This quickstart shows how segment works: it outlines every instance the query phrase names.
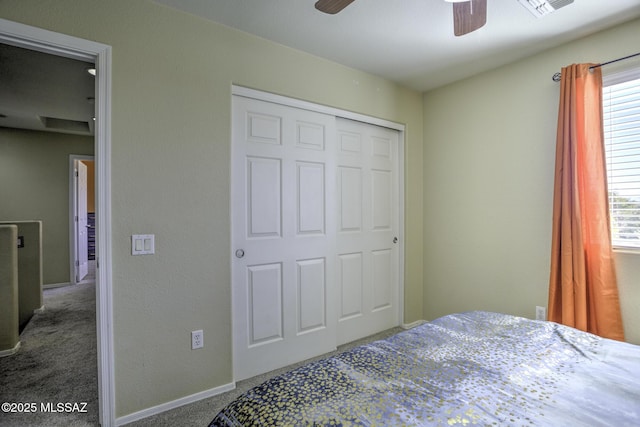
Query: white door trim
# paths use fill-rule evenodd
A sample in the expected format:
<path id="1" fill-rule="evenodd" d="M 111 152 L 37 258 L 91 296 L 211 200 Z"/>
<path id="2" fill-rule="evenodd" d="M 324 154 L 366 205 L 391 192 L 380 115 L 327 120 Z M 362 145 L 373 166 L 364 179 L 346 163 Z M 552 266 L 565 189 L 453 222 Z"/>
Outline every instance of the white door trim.
<path id="1" fill-rule="evenodd" d="M 342 118 L 354 120 L 399 131 L 398 154 L 399 158 L 398 173 L 399 224 L 398 237 L 399 241 L 398 290 L 397 300 L 399 304 L 398 317 L 398 324 L 402 325 L 404 321 L 404 269 L 405 257 L 404 253 L 405 197 L 405 125 L 392 121 L 310 102 L 232 84 L 231 93 L 235 95 L 307 110 L 331 115 Z M 233 235 L 231 235 L 231 240 L 233 244 Z M 230 186 L 230 191 L 234 190 Z"/>
<path id="2" fill-rule="evenodd" d="M 306 101 L 297 99 L 236 85 L 232 85 L 232 95 L 244 96 L 246 97 L 298 108 L 331 115 L 338 117 L 349 119 L 400 131 L 404 132 L 405 128 L 404 124 L 399 123 L 366 115 Z"/>
<path id="3" fill-rule="evenodd" d="M 79 155 L 71 154 L 69 157 L 69 222 L 70 274 L 70 284 L 78 284 L 77 275 L 77 266 L 76 262 L 78 261 L 77 234 L 77 224 L 74 219 L 77 205 L 77 194 L 76 187 L 77 183 L 75 177 L 75 162 L 86 160 L 94 161 L 96 157 L 87 155 Z"/>
<path id="4" fill-rule="evenodd" d="M 112 264 L 111 217 L 111 190 L 110 185 L 111 163 L 111 46 L 66 35 L 6 20 L 0 18 L 0 42 L 55 55 L 87 61 L 95 62 L 97 71 L 95 112 L 96 116 L 94 151 L 96 166 L 96 257 L 98 267 L 96 271 L 96 307 L 98 358 L 98 385 L 100 414 L 99 419 L 102 426 L 107 427 L 115 425 L 115 402 L 113 340 Z"/>

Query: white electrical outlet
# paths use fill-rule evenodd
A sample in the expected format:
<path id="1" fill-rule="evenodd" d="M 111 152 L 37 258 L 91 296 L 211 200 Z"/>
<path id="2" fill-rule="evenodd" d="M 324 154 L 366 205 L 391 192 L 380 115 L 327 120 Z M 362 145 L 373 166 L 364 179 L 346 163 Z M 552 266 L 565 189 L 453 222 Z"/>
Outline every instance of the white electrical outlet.
<path id="1" fill-rule="evenodd" d="M 196 349 L 203 348 L 204 344 L 203 339 L 203 330 L 197 330 L 191 332 L 191 341 L 192 345 L 191 347 L 192 349 Z"/>
<path id="2" fill-rule="evenodd" d="M 546 320 L 546 308 L 541 306 L 536 306 L 536 320 Z"/>

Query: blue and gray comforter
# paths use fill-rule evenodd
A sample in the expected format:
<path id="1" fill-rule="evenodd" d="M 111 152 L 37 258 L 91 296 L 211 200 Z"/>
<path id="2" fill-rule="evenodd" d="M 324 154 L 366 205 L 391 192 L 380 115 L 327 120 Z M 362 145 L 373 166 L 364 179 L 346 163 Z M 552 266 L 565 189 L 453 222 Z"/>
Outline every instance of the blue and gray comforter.
<path id="1" fill-rule="evenodd" d="M 557 426 L 640 426 L 640 346 L 605 339 L 550 322 L 533 321 L 518 317 L 488 312 L 472 312 L 445 316 L 434 321 L 398 334 L 304 366 L 276 377 L 249 391 L 223 409 L 211 423 L 209 427 L 254 426 Z"/>

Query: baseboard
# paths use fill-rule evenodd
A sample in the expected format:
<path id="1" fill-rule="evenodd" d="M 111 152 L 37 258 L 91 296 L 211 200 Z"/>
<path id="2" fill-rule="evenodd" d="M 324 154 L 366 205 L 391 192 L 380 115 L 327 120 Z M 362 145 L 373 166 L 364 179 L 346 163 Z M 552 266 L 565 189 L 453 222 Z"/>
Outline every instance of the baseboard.
<path id="1" fill-rule="evenodd" d="M 121 426 L 127 424 L 155 415 L 189 404 L 232 390 L 236 388 L 235 382 L 233 382 L 211 389 L 194 394 L 172 401 L 168 402 L 133 413 L 116 419 L 115 424 L 117 426 Z"/>
<path id="2" fill-rule="evenodd" d="M 418 320 L 416 321 L 411 323 L 405 324 L 407 323 L 404 323 L 400 326 L 404 329 L 411 329 L 415 327 L 416 327 L 428 322 L 425 320 Z"/>
<path id="3" fill-rule="evenodd" d="M 11 349 L 4 350 L 0 351 L 0 358 L 10 356 L 18 352 L 19 349 L 21 345 L 21 343 L 19 340 L 18 343 Z"/>
<path id="4" fill-rule="evenodd" d="M 63 283 L 44 284 L 43 286 L 43 289 L 50 289 L 62 287 L 71 285 L 71 283 L 69 282 L 65 282 Z"/>

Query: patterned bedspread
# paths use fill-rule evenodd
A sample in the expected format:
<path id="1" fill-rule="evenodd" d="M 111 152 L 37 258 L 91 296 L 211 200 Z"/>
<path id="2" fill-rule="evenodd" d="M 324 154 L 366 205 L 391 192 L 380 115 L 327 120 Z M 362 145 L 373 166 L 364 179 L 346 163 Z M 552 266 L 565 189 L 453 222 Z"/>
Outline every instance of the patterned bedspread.
<path id="1" fill-rule="evenodd" d="M 312 363 L 274 378 L 248 391 L 217 414 L 209 426 L 476 426 L 640 426 L 640 346 L 604 339 L 553 323 L 488 312 L 470 312 L 446 316 L 383 340 L 360 346 L 341 354 Z"/>

